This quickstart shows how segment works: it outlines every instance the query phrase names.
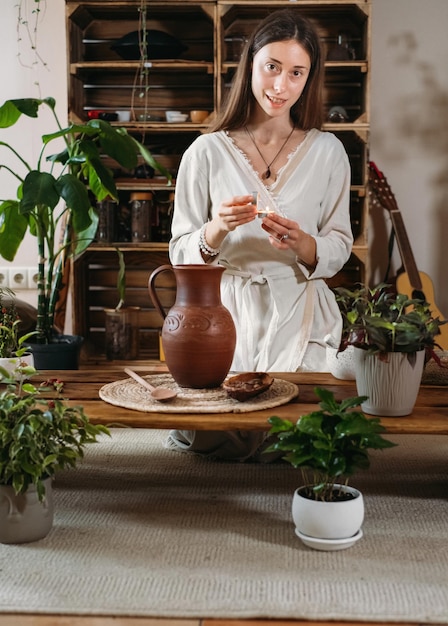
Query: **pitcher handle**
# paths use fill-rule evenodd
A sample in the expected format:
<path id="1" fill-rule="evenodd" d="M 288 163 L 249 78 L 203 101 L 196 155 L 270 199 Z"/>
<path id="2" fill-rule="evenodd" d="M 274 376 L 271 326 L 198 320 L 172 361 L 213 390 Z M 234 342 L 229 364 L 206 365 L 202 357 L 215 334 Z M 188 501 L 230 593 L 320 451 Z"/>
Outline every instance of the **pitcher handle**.
<path id="1" fill-rule="evenodd" d="M 148 288 L 150 297 L 155 308 L 159 313 L 164 320 L 166 318 L 167 314 L 162 305 L 156 291 L 155 286 L 155 280 L 157 276 L 161 273 L 165 271 L 173 271 L 172 265 L 166 264 L 160 266 L 154 270 L 150 276 L 148 283 Z"/>

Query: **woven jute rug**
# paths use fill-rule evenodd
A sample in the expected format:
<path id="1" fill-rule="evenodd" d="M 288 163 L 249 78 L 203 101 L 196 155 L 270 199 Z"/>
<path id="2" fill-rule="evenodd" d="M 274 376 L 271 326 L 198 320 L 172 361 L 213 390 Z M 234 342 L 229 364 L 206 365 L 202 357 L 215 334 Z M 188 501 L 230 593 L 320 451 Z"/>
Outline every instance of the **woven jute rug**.
<path id="1" fill-rule="evenodd" d="M 46 539 L 27 545 L 0 545 L 0 612 L 17 612 L 168 617 L 280 618 L 448 623 L 448 436 L 394 436 L 399 447 L 373 453 L 372 469 L 351 481 L 364 492 L 366 512 L 362 539 L 350 549 L 336 552 L 318 552 L 304 546 L 295 535 L 290 512 L 293 489 L 299 485 L 299 473 L 287 464 L 224 463 L 170 451 L 162 447 L 167 432 L 138 429 L 113 430 L 111 438 L 89 447 L 81 465 L 76 469 L 59 474 L 54 486 L 56 511 L 54 527 Z"/>

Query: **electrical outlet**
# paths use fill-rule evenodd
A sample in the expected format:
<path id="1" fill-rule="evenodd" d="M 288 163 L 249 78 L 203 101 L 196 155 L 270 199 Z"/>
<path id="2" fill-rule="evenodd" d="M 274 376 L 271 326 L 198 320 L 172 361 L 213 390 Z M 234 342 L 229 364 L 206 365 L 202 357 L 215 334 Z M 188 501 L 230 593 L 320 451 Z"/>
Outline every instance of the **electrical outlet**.
<path id="1" fill-rule="evenodd" d="M 8 268 L 2 267 L 4 268 L 0 268 L 0 288 L 3 287 L 8 287 L 9 285 L 9 268 Z"/>
<path id="2" fill-rule="evenodd" d="M 9 287 L 14 290 L 15 289 L 28 289 L 28 269 L 26 268 L 11 267 L 9 270 Z"/>
<path id="3" fill-rule="evenodd" d="M 28 268 L 27 270 L 28 282 L 28 288 L 31 289 L 37 289 L 37 284 L 38 274 L 37 269 L 33 268 Z"/>

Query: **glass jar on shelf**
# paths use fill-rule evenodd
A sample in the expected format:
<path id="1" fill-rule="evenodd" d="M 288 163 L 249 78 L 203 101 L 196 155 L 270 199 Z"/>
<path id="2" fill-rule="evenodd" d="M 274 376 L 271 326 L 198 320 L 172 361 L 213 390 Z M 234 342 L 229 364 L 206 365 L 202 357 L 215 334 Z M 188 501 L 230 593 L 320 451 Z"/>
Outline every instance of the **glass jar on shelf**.
<path id="1" fill-rule="evenodd" d="M 117 240 L 118 205 L 118 203 L 112 198 L 108 197 L 102 201 L 97 203 L 98 221 L 98 225 L 96 235 L 96 240 L 101 243 L 110 243 Z"/>
<path id="2" fill-rule="evenodd" d="M 140 191 L 136 192 L 132 192 L 130 196 L 131 216 L 131 224 L 132 242 L 137 243 L 151 241 L 152 212 L 153 208 L 153 194 L 150 192 L 145 192 Z"/>
<path id="3" fill-rule="evenodd" d="M 159 191 L 155 197 L 155 203 L 156 223 L 155 234 L 157 241 L 164 242 L 169 242 L 171 235 L 171 224 L 174 205 L 174 192 L 169 192 Z"/>

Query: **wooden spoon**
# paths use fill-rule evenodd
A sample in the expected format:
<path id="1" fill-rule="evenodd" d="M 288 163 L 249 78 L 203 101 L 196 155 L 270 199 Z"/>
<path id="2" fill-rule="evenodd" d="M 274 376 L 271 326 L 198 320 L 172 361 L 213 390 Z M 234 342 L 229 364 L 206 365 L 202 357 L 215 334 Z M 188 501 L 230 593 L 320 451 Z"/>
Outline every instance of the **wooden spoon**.
<path id="1" fill-rule="evenodd" d="M 177 396 L 177 392 L 171 389 L 166 388 L 162 387 L 155 387 L 149 383 L 135 372 L 128 368 L 124 368 L 124 371 L 131 377 L 144 387 L 151 391 L 151 397 L 156 400 L 160 402 L 167 402 L 173 399 Z"/>

